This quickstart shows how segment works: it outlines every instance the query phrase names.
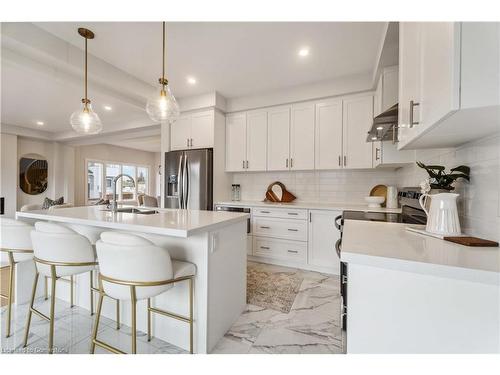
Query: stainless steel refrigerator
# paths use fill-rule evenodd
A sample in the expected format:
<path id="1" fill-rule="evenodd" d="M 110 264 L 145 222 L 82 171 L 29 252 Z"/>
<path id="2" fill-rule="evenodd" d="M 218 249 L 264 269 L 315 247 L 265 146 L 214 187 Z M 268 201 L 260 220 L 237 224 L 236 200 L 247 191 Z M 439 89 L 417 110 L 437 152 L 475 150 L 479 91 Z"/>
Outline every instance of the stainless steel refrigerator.
<path id="1" fill-rule="evenodd" d="M 165 200 L 166 208 L 196 209 L 203 210 L 213 210 L 213 148 L 199 149 L 165 152 Z"/>

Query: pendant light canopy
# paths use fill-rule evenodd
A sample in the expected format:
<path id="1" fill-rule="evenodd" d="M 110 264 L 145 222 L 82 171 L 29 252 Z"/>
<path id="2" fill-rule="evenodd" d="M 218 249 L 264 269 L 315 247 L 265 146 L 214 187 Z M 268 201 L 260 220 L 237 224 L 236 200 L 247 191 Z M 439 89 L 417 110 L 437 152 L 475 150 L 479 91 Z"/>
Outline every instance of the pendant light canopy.
<path id="1" fill-rule="evenodd" d="M 162 37 L 163 42 L 162 57 L 162 76 L 159 80 L 160 88 L 155 89 L 151 97 L 147 100 L 146 110 L 150 118 L 154 121 L 165 123 L 174 123 L 178 118 L 180 113 L 178 104 L 168 85 L 168 81 L 165 77 L 165 22 L 163 22 L 162 27 L 163 32 Z"/>
<path id="2" fill-rule="evenodd" d="M 98 115 L 92 110 L 91 103 L 87 96 L 87 41 L 94 38 L 94 32 L 84 28 L 79 28 L 78 32 L 85 40 L 85 53 L 84 88 L 84 97 L 82 100 L 82 107 L 75 111 L 70 118 L 70 124 L 77 133 L 88 135 L 101 133 L 102 128 L 102 124 Z"/>

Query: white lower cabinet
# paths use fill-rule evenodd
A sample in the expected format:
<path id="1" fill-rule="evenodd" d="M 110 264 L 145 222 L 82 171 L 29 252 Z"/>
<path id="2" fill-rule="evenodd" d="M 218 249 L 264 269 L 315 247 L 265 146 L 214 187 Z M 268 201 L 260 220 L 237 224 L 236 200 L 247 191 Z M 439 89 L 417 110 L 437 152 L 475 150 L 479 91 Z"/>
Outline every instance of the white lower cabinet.
<path id="1" fill-rule="evenodd" d="M 251 259 L 268 263 L 294 267 L 332 274 L 339 274 L 340 266 L 340 261 L 335 252 L 335 243 L 341 234 L 334 226 L 335 218 L 342 212 L 327 210 L 318 210 L 253 207 L 252 212 L 252 243 Z"/>
<path id="2" fill-rule="evenodd" d="M 340 237 L 340 233 L 335 226 L 335 218 L 343 213 L 340 211 L 310 210 L 309 234 L 308 247 L 308 258 L 307 260 L 309 265 L 321 268 L 325 268 L 325 270 L 335 274 L 339 274 L 340 268 L 340 260 L 335 251 L 335 243 Z"/>

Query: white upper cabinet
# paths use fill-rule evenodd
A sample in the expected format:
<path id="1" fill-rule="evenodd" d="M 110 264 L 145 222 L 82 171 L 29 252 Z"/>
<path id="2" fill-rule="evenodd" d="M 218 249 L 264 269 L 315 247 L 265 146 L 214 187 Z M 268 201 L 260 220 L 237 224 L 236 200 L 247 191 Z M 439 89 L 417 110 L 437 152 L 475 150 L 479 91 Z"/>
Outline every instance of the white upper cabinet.
<path id="1" fill-rule="evenodd" d="M 277 107 L 268 110 L 268 132 L 267 143 L 268 147 L 267 168 L 269 170 L 289 170 L 290 122 L 290 107 L 286 106 L 284 107 Z"/>
<path id="2" fill-rule="evenodd" d="M 353 169 L 368 168 L 372 168 L 372 142 L 366 142 L 367 133 L 373 122 L 373 95 L 362 95 L 343 100 L 343 158 L 342 163 L 345 168 Z"/>
<path id="3" fill-rule="evenodd" d="M 407 128 L 400 129 L 399 148 L 411 149 L 439 147 L 453 147 L 498 132 L 498 117 L 500 113 L 500 63 L 500 27 L 499 23 L 453 22 L 439 22 L 409 23 L 401 22 L 400 27 L 400 93 L 400 125 Z"/>
<path id="4" fill-rule="evenodd" d="M 315 107 L 314 103 L 304 103 L 291 106 L 290 144 L 290 158 L 289 165 L 291 170 L 310 170 L 314 169 L 315 139 Z"/>
<path id="5" fill-rule="evenodd" d="M 245 165 L 246 169 L 250 171 L 265 171 L 267 168 L 267 110 L 259 110 L 257 111 L 252 111 L 247 113 L 246 142 L 247 161 Z"/>
<path id="6" fill-rule="evenodd" d="M 213 147 L 214 141 L 214 115 L 212 111 L 207 112 L 201 112 L 193 114 L 191 118 L 191 127 L 190 148 L 208 148 Z"/>
<path id="7" fill-rule="evenodd" d="M 171 125 L 171 150 L 180 150 L 194 148 L 211 148 L 214 144 L 214 127 L 215 125 L 214 110 L 206 111 L 181 115 L 178 120 Z"/>
<path id="8" fill-rule="evenodd" d="M 315 133 L 315 169 L 337 169 L 342 167 L 342 100 L 338 99 L 330 99 L 316 103 L 316 112 L 315 116 L 316 120 Z"/>
<path id="9" fill-rule="evenodd" d="M 189 148 L 189 144 L 191 136 L 191 115 L 181 115 L 171 126 L 171 150 L 180 150 Z"/>
<path id="10" fill-rule="evenodd" d="M 245 170 L 246 162 L 246 143 L 247 145 L 246 136 L 246 113 L 238 113 L 236 114 L 231 114 L 226 116 L 226 171 L 241 171 Z"/>

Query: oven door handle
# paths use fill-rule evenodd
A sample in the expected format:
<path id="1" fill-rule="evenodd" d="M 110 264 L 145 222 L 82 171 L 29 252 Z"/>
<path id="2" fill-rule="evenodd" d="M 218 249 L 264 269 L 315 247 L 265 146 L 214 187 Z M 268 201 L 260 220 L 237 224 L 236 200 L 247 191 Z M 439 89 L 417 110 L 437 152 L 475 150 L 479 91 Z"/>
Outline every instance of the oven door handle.
<path id="1" fill-rule="evenodd" d="M 334 224 L 337 229 L 337 230 L 341 231 L 342 229 L 341 230 L 341 225 L 340 221 L 342 220 L 342 215 L 337 216 L 334 220 Z"/>

